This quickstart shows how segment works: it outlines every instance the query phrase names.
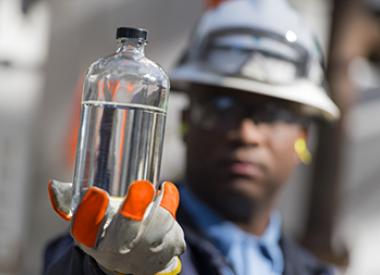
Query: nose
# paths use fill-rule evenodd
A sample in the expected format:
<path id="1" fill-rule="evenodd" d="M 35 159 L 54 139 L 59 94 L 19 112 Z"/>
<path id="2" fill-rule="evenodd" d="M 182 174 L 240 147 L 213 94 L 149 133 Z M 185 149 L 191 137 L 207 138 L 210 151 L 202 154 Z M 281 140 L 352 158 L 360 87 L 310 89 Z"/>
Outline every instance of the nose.
<path id="1" fill-rule="evenodd" d="M 259 125 L 252 120 L 247 118 L 243 118 L 240 122 L 238 126 L 234 129 L 230 131 L 229 136 L 230 140 L 244 144 L 249 145 L 259 145 L 263 142 L 265 138 L 265 134 Z"/>

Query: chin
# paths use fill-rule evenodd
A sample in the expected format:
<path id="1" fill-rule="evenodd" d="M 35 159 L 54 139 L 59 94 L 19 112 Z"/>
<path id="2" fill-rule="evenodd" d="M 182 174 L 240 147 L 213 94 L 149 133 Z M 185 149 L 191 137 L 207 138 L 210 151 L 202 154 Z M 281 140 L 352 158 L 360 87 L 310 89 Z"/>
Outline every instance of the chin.
<path id="1" fill-rule="evenodd" d="M 226 181 L 224 187 L 225 185 L 226 196 L 230 196 L 232 195 L 237 196 L 242 198 L 240 199 L 256 200 L 260 201 L 260 200 L 264 195 L 264 187 L 262 183 L 251 179 L 243 178 L 233 178 L 235 179 L 230 179 Z"/>
<path id="2" fill-rule="evenodd" d="M 255 191 L 251 190 L 247 192 L 245 188 L 243 183 L 240 183 L 223 190 L 225 192 L 218 192 L 217 197 L 218 195 L 218 200 L 213 200 L 214 209 L 220 214 L 229 220 L 233 222 L 244 223 L 250 220 L 253 214 L 264 205 L 262 196 Z"/>

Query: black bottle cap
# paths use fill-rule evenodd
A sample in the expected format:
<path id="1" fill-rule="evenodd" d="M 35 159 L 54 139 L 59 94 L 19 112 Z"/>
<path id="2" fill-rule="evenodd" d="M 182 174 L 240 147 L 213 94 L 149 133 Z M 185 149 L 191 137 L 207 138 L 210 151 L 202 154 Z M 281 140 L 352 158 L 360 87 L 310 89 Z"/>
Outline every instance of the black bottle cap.
<path id="1" fill-rule="evenodd" d="M 117 27 L 116 38 L 116 39 L 121 38 L 131 38 L 142 39 L 146 40 L 147 38 L 147 30 L 141 28 L 125 27 L 119 27 L 118 29 Z"/>

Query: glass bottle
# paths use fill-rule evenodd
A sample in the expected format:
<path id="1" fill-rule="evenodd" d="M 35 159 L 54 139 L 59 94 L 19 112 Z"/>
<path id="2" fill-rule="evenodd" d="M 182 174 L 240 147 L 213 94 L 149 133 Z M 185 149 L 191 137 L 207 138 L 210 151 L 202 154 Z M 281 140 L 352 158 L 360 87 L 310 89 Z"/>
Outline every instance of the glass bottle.
<path id="1" fill-rule="evenodd" d="M 113 54 L 95 61 L 90 67 L 85 78 L 82 101 L 81 122 L 76 158 L 74 180 L 73 208 L 77 205 L 84 191 L 89 187 L 94 185 L 105 190 L 112 196 L 124 196 L 130 183 L 135 180 L 142 179 L 150 180 L 155 186 L 159 178 L 163 141 L 169 91 L 169 81 L 168 77 L 161 67 L 152 61 L 145 57 L 144 50 L 146 45 L 147 31 L 142 29 L 121 27 L 117 29 L 116 37 L 118 45 L 117 51 Z"/>

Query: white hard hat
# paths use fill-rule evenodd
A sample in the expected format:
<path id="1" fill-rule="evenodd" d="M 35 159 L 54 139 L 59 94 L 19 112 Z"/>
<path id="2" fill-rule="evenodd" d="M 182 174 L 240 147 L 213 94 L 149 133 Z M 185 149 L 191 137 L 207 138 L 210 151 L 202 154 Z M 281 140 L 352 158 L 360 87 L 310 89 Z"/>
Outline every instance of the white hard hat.
<path id="1" fill-rule="evenodd" d="M 194 32 L 189 48 L 182 60 L 171 73 L 171 85 L 174 90 L 189 90 L 190 84 L 208 85 L 239 90 L 301 103 L 307 114 L 321 116 L 328 120 L 334 120 L 339 118 L 340 111 L 327 94 L 324 87 L 323 56 L 311 32 L 297 12 L 284 0 L 230 0 L 221 3 L 218 7 L 205 13 Z"/>

